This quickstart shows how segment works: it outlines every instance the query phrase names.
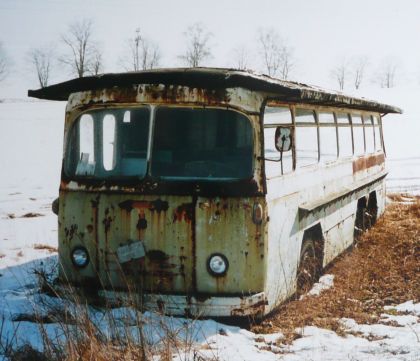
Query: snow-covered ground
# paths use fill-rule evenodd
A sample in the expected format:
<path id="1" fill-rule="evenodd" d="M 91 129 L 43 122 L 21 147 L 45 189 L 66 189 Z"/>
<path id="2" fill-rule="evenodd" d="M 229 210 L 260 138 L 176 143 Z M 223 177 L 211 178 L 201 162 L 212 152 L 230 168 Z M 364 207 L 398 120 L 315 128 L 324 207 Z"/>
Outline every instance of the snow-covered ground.
<path id="1" fill-rule="evenodd" d="M 39 293 L 37 278 L 34 271 L 42 269 L 49 271 L 54 268 L 57 258 L 54 248 L 57 244 L 56 216 L 50 211 L 51 203 L 58 193 L 61 159 L 63 123 L 65 103 L 15 100 L 0 103 L 0 332 L 3 343 L 8 337 L 18 345 L 29 343 L 36 347 L 41 347 L 41 336 L 37 324 L 21 319 L 30 319 L 30 315 L 46 313 L 42 305 L 54 303 L 56 308 L 65 307 L 63 302 Z M 183 331 L 196 343 L 195 349 L 204 356 L 230 360 L 420 360 L 420 305 L 408 301 L 387 311 L 378 325 L 358 325 L 353 320 L 343 319 L 341 324 L 350 332 L 344 338 L 331 331 L 310 326 L 297 331 L 301 336 L 290 345 L 279 347 L 276 341 L 281 338 L 282 334 L 258 335 L 238 327 L 224 325 L 211 320 L 195 321 L 167 318 L 147 313 L 145 325 L 150 325 L 149 335 L 158 341 L 157 331 L 167 327 Z M 389 173 L 387 182 L 389 190 L 420 193 L 420 147 L 418 139 L 420 132 L 420 110 L 417 105 L 420 94 L 420 87 L 403 89 L 372 89 L 368 97 L 403 107 L 404 115 L 387 115 L 384 119 L 384 127 Z M 90 310 L 88 316 L 106 332 L 115 332 L 114 327 L 106 323 L 102 310 Z M 333 277 L 326 277 L 308 297 L 315 297 L 324 287 L 333 285 Z M 60 325 L 48 322 L 45 327 L 49 336 L 54 337 L 60 333 Z M 114 320 L 123 319 L 134 310 L 116 309 L 112 311 Z M 177 359 L 186 360 L 187 356 L 179 354 Z"/>

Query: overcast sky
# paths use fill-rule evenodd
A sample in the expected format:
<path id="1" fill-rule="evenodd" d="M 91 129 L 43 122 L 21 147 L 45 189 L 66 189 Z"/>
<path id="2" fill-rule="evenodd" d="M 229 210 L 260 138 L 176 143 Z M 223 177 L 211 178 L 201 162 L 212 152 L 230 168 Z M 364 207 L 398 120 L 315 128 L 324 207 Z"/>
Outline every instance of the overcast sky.
<path id="1" fill-rule="evenodd" d="M 249 67 L 263 71 L 261 58 L 257 53 L 257 33 L 259 28 L 274 28 L 294 50 L 296 62 L 292 77 L 297 80 L 329 87 L 337 87 L 330 79 L 331 68 L 345 57 L 350 60 L 354 57 L 367 56 L 370 64 L 367 73 L 370 80 L 386 58 L 391 58 L 399 64 L 399 82 L 418 82 L 420 78 L 420 45 L 416 43 L 420 33 L 420 0 L 353 0 L 349 1 L 329 0 L 245 0 L 239 1 L 215 0 L 211 1 L 185 0 L 168 1 L 118 0 L 0 0 L 0 40 L 8 54 L 12 68 L 9 77 L 0 84 L 0 97 L 24 97 L 28 88 L 38 88 L 36 78 L 25 60 L 28 49 L 53 43 L 58 55 L 63 52 L 60 35 L 66 32 L 68 25 L 80 19 L 89 18 L 94 22 L 93 37 L 100 45 L 105 55 L 105 72 L 122 71 L 117 60 L 123 55 L 127 39 L 133 36 L 135 29 L 140 27 L 144 35 L 159 44 L 162 53 L 161 66 L 182 66 L 177 56 L 185 50 L 185 39 L 183 33 L 189 25 L 200 21 L 213 35 L 210 42 L 213 58 L 205 64 L 212 66 L 233 66 L 232 49 L 245 44 L 253 54 Z M 53 81 L 60 81 L 74 77 L 61 65 L 54 69 Z"/>

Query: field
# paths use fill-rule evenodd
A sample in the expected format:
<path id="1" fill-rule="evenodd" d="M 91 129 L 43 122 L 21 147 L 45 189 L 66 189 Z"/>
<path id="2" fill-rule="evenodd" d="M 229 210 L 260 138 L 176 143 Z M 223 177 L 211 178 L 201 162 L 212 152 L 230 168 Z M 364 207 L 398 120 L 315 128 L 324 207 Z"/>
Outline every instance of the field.
<path id="1" fill-rule="evenodd" d="M 383 95 L 383 100 L 403 106 L 407 110 L 398 128 L 390 125 L 399 118 L 386 119 L 385 134 L 387 143 L 389 175 L 387 180 L 389 204 L 386 214 L 359 242 L 356 247 L 333 264 L 312 291 L 301 300 L 291 301 L 261 323 L 247 328 L 226 325 L 212 320 L 193 320 L 166 317 L 150 313 L 140 314 L 130 307 L 114 309 L 89 307 L 76 298 L 71 301 L 53 297 L 45 286 L 55 274 L 57 261 L 57 234 L 56 217 L 50 210 L 51 203 L 57 195 L 60 174 L 64 104 L 48 102 L 6 101 L 0 104 L 0 211 L 0 358 L 22 360 L 66 359 L 71 360 L 152 358 L 189 360 L 420 360 L 420 205 L 418 196 L 420 189 L 420 152 L 416 139 L 419 127 L 415 96 L 407 97 L 401 92 Z"/>

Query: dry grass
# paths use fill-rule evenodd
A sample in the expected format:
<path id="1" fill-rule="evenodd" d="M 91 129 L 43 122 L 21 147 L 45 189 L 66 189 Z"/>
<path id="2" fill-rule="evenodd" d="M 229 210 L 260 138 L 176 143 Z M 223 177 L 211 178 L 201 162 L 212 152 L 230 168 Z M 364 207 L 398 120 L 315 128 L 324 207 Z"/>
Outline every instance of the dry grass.
<path id="1" fill-rule="evenodd" d="M 34 244 L 33 247 L 34 249 L 39 250 L 46 250 L 51 253 L 54 253 L 58 252 L 58 251 L 57 247 L 49 246 L 51 245 L 41 244 Z"/>
<path id="2" fill-rule="evenodd" d="M 363 235 L 355 248 L 342 256 L 326 271 L 335 275 L 334 287 L 324 292 L 318 297 L 308 297 L 301 301 L 292 301 L 286 304 L 274 315 L 260 325 L 253 328 L 256 332 L 269 332 L 275 330 L 281 330 L 286 336 L 286 342 L 296 338 L 295 328 L 310 325 L 334 330 L 340 334 L 342 331 L 339 319 L 343 317 L 355 319 L 357 322 L 370 323 L 378 321 L 385 305 L 402 303 L 408 300 L 420 301 L 420 200 L 413 197 L 415 203 L 409 204 L 391 204 L 387 209 L 385 214 L 372 229 Z"/>
<path id="3" fill-rule="evenodd" d="M 43 214 L 35 212 L 30 212 L 26 213 L 19 218 L 34 218 L 44 216 Z"/>

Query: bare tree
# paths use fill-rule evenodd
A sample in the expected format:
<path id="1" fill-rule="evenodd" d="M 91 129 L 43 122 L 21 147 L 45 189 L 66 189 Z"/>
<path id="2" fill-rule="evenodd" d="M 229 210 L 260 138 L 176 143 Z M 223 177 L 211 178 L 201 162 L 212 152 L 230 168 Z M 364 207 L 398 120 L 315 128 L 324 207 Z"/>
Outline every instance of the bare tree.
<path id="1" fill-rule="evenodd" d="M 395 86 L 395 79 L 398 66 L 397 65 L 397 61 L 394 59 L 388 58 L 383 61 L 383 62 L 379 72 L 377 73 L 376 78 L 376 82 L 379 83 L 382 88 L 391 88 Z"/>
<path id="2" fill-rule="evenodd" d="M 95 75 L 97 75 L 103 72 L 103 65 L 102 54 L 97 47 L 93 51 L 92 59 L 91 63 L 90 67 L 91 66 L 90 72 Z"/>
<path id="3" fill-rule="evenodd" d="M 68 29 L 68 33 L 61 36 L 63 43 L 67 46 L 68 54 L 61 57 L 60 61 L 70 67 L 76 76 L 82 77 L 89 73 L 94 73 L 94 69 L 98 69 L 97 61 L 103 57 L 97 55 L 99 51 L 92 39 L 92 27 L 93 23 L 92 20 L 85 19 L 71 24 Z"/>
<path id="4" fill-rule="evenodd" d="M 242 70 L 247 68 L 248 67 L 249 57 L 249 52 L 247 48 L 243 45 L 242 45 L 234 49 L 233 50 L 233 57 L 234 65 L 237 69 L 241 69 Z"/>
<path id="5" fill-rule="evenodd" d="M 290 47 L 284 42 L 276 31 L 272 29 L 260 29 L 258 38 L 260 46 L 260 52 L 263 57 L 266 70 L 269 76 L 278 76 L 283 80 L 289 79 L 290 73 L 294 65 L 293 52 L 292 48 Z"/>
<path id="6" fill-rule="evenodd" d="M 159 47 L 144 36 L 140 33 L 140 28 L 137 28 L 134 38 L 129 39 L 127 44 L 128 52 L 127 50 L 128 55 L 120 59 L 120 62 L 124 68 L 128 71 L 136 71 L 156 68 L 159 64 L 161 58 Z"/>
<path id="7" fill-rule="evenodd" d="M 147 38 L 141 34 L 140 28 L 137 28 L 135 32 L 135 36 L 127 40 L 127 46 L 126 55 L 119 60 L 120 64 L 128 71 L 137 71 L 155 68 L 159 66 L 161 55 L 160 51 L 159 46 L 151 41 Z"/>
<path id="8" fill-rule="evenodd" d="M 353 82 L 356 89 L 360 89 L 359 88 L 364 78 L 366 66 L 368 65 L 368 61 L 366 56 L 356 59 L 353 63 Z"/>
<path id="9" fill-rule="evenodd" d="M 202 24 L 196 23 L 189 27 L 188 27 L 186 32 L 184 32 L 184 35 L 187 39 L 187 49 L 184 55 L 179 55 L 179 58 L 188 66 L 193 67 L 197 67 L 201 65 L 206 60 L 212 58 L 211 50 L 209 46 L 209 41 L 212 36 L 212 34 L 205 29 Z"/>
<path id="10" fill-rule="evenodd" d="M 47 47 L 43 48 L 35 48 L 29 51 L 28 56 L 28 61 L 35 69 L 38 81 L 41 88 L 47 87 L 49 81 L 52 67 L 53 59 L 53 51 L 51 47 Z"/>
<path id="11" fill-rule="evenodd" d="M 338 65 L 331 70 L 331 77 L 338 83 L 340 91 L 341 90 L 343 90 L 347 79 L 349 74 L 348 63 L 344 58 Z"/>
<path id="12" fill-rule="evenodd" d="M 290 73 L 290 72 L 294 66 L 293 49 L 286 45 L 283 45 L 282 52 L 282 60 L 280 70 L 280 78 L 285 80 L 289 79 Z"/>
<path id="13" fill-rule="evenodd" d="M 142 68 L 143 70 L 156 68 L 159 64 L 160 60 L 161 57 L 160 52 L 158 45 L 153 43 L 144 37 L 141 42 L 142 48 Z"/>
<path id="14" fill-rule="evenodd" d="M 0 81 L 4 80 L 8 74 L 8 64 L 9 66 L 7 55 L 2 44 L 2 42 L 0 42 Z"/>

